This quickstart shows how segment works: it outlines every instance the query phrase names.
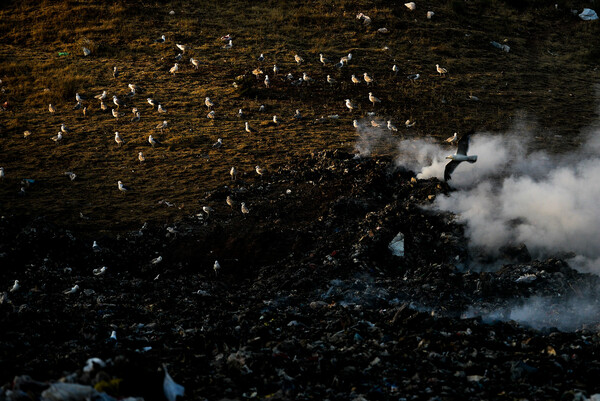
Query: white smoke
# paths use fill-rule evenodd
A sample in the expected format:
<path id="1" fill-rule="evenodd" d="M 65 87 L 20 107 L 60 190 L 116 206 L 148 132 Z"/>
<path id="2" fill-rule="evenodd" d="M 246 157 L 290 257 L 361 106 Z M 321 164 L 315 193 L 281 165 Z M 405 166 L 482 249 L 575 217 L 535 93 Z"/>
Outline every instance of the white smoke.
<path id="1" fill-rule="evenodd" d="M 532 146 L 541 147 L 551 142 L 563 148 L 564 138 L 554 137 L 536 138 L 522 126 L 504 134 L 477 133 L 472 136 L 468 154 L 479 155 L 476 164 L 461 163 L 454 172 L 449 183 L 455 190 L 448 196 L 438 196 L 432 208 L 454 213 L 460 222 L 465 224 L 467 236 L 472 249 L 482 250 L 491 255 L 497 255 L 500 246 L 525 244 L 534 257 L 541 258 L 574 253 L 575 257 L 569 261 L 574 268 L 600 274 L 600 129 L 593 130 L 588 139 L 576 150 L 560 154 L 551 153 L 541 150 L 531 151 Z M 396 162 L 419 172 L 417 178 L 443 177 L 443 171 L 447 161 L 444 157 L 454 152 L 454 147 L 419 141 L 402 141 L 399 145 L 400 156 Z"/>

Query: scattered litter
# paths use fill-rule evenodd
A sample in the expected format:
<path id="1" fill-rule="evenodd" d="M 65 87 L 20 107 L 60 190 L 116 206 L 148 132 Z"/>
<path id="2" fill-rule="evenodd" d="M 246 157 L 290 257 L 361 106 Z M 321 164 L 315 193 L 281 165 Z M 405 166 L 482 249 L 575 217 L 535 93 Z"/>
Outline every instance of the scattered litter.
<path id="1" fill-rule="evenodd" d="M 409 2 L 404 4 L 410 11 L 414 11 L 416 9 L 416 5 L 415 2 Z"/>
<path id="2" fill-rule="evenodd" d="M 404 234 L 400 231 L 393 239 L 388 246 L 394 256 L 404 257 L 404 251 L 405 253 L 404 246 Z"/>
<path id="3" fill-rule="evenodd" d="M 586 8 L 584 8 L 582 12 L 579 15 L 580 19 L 587 21 L 594 20 L 598 20 L 598 16 L 596 12 L 592 9 Z"/>
<path id="4" fill-rule="evenodd" d="M 493 41 L 489 42 L 495 47 L 504 51 L 508 53 L 510 50 L 510 46 Z"/>

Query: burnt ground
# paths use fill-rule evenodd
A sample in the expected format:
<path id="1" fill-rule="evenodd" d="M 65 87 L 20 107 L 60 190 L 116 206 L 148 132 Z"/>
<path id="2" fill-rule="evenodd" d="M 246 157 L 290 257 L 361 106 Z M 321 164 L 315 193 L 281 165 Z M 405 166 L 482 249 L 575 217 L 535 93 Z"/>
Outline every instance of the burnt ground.
<path id="1" fill-rule="evenodd" d="M 251 212 L 242 217 L 237 203 L 233 210 L 220 209 L 209 215 L 191 215 L 172 225 L 144 224 L 140 229 L 120 234 L 93 234 L 88 231 L 67 230 L 41 218 L 25 221 L 6 216 L 0 223 L 0 282 L 4 283 L 0 297 L 0 380 L 5 384 L 0 399 L 35 399 L 46 385 L 15 375 L 26 375 L 43 382 L 60 379 L 91 385 L 115 397 L 138 396 L 148 400 L 163 399 L 161 364 L 166 363 L 173 378 L 186 387 L 186 399 L 326 399 L 335 400 L 422 399 L 571 399 L 600 392 L 597 325 L 582 325 L 575 331 L 558 331 L 561 317 L 551 306 L 546 310 L 548 326 L 537 331 L 515 322 L 466 317 L 472 309 L 496 311 L 538 296 L 557 303 L 586 294 L 586 303 L 597 305 L 598 276 L 575 272 L 562 259 L 532 260 L 524 247 L 505 247 L 506 264 L 495 272 L 475 272 L 480 256 L 470 255 L 461 227 L 449 216 L 428 211 L 426 205 L 452 189 L 437 180 L 415 180 L 413 172 L 397 168 L 389 158 L 356 158 L 340 150 L 312 154 L 269 173 L 265 178 L 236 182 L 234 198 L 245 200 Z M 387 245 L 400 231 L 405 235 L 405 257 L 393 256 Z M 107 367 L 86 374 L 81 370 L 90 356 L 108 361 Z M 209 193 L 206 199 L 223 204 L 231 189 L 225 185 Z M 8 291 L 16 277 L 21 283 L 19 291 Z M 222 265 L 217 275 L 212 269 L 215 259 Z M 62 293 L 77 284 L 80 290 L 72 294 Z M 100 276 L 92 272 L 104 265 L 108 269 Z M 92 249 L 92 241 L 98 242 L 99 250 Z M 116 342 L 108 337 L 116 330 Z"/>

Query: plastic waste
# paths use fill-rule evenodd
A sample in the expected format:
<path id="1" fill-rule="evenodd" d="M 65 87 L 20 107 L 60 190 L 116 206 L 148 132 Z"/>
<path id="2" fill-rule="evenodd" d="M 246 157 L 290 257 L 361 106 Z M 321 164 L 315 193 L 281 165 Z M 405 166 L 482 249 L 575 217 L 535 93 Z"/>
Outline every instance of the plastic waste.
<path id="1" fill-rule="evenodd" d="M 591 20 L 597 20 L 599 19 L 597 13 L 593 10 L 594 9 L 584 8 L 582 12 L 579 15 L 580 19 L 588 21 Z"/>
<path id="2" fill-rule="evenodd" d="M 184 387 L 179 384 L 175 383 L 171 376 L 168 373 L 166 364 L 163 364 L 163 367 L 165 375 L 163 383 L 163 390 L 166 397 L 168 401 L 175 401 L 178 396 L 184 396 Z"/>
<path id="3" fill-rule="evenodd" d="M 70 54 L 67 52 L 59 52 L 58 55 L 61 56 L 67 56 Z"/>
<path id="4" fill-rule="evenodd" d="M 50 385 L 50 387 L 41 393 L 41 399 L 44 401 L 82 401 L 90 399 L 95 399 L 100 395 L 94 388 L 90 386 L 72 383 L 66 383 L 58 382 Z M 111 397 L 107 398 L 101 398 L 104 399 L 111 399 Z"/>
<path id="5" fill-rule="evenodd" d="M 495 47 L 504 51 L 508 53 L 510 50 L 510 46 L 498 43 L 498 42 L 493 41 L 489 42 Z"/>
<path id="6" fill-rule="evenodd" d="M 404 234 L 401 232 L 399 232 L 390 243 L 388 247 L 391 251 L 393 255 L 401 257 L 405 256 L 404 255 Z"/>

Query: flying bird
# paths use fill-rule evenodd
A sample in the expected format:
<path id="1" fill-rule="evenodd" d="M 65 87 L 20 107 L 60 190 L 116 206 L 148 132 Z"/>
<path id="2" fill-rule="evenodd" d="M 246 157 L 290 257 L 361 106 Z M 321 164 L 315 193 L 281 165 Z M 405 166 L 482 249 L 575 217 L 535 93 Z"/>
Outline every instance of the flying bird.
<path id="1" fill-rule="evenodd" d="M 477 160 L 477 155 L 473 155 L 467 156 L 469 146 L 469 142 L 470 136 L 474 133 L 472 130 L 461 137 L 457 142 L 457 149 L 455 154 L 445 157 L 452 160 L 446 164 L 444 172 L 444 180 L 447 181 L 451 179 L 451 175 L 457 167 L 461 162 L 466 161 L 470 163 L 475 163 Z"/>

